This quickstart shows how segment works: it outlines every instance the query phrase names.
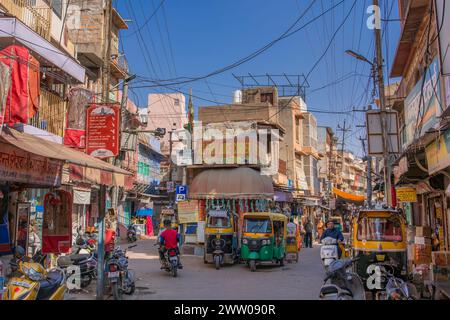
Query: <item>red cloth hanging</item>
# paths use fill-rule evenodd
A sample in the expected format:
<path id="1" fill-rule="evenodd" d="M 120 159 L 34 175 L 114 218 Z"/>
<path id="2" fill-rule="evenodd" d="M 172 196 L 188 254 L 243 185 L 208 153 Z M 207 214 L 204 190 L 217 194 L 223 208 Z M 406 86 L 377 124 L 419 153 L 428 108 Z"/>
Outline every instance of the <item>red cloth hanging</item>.
<path id="1" fill-rule="evenodd" d="M 152 216 L 147 216 L 146 219 L 146 235 L 149 236 L 153 236 L 154 234 L 152 219 Z"/>
<path id="2" fill-rule="evenodd" d="M 0 51 L 0 61 L 7 65 L 10 69 L 11 73 L 11 87 L 5 103 L 5 112 L 4 119 L 2 119 L 3 115 L 0 115 L 0 122 L 4 121 L 5 124 L 11 126 L 17 123 L 21 123 L 28 124 L 29 118 L 34 116 L 39 107 L 40 77 L 40 67 L 39 63 L 29 52 L 27 48 L 17 45 L 11 45 Z"/>

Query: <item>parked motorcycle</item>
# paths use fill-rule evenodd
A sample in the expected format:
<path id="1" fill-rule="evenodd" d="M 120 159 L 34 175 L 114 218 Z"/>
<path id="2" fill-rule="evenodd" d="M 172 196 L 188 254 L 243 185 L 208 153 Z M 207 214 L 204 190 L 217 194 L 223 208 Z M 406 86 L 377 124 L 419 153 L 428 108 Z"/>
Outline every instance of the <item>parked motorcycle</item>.
<path id="1" fill-rule="evenodd" d="M 320 254 L 323 265 L 326 271 L 328 269 L 331 263 L 339 259 L 338 250 L 338 246 L 337 248 L 338 243 L 336 239 L 330 237 L 326 237 L 328 238 L 325 238 L 321 241 L 322 245 L 321 247 Z"/>
<path id="2" fill-rule="evenodd" d="M 64 271 L 58 269 L 54 269 L 47 272 L 43 266 L 39 263 L 33 262 L 26 262 L 20 261 L 18 265 L 22 276 L 18 277 L 14 277 L 10 279 L 2 296 L 2 300 L 63 300 L 67 290 L 66 283 L 66 279 Z"/>
<path id="3" fill-rule="evenodd" d="M 79 268 L 80 283 L 80 287 L 83 288 L 87 287 L 91 283 L 93 279 L 97 279 L 97 259 L 94 253 L 92 252 L 88 254 L 76 254 L 61 256 L 57 259 L 57 263 L 58 267 L 62 269 L 67 273 L 68 267 L 75 266 Z M 73 273 L 67 276 L 70 277 Z"/>
<path id="4" fill-rule="evenodd" d="M 137 241 L 137 228 L 135 224 L 130 224 L 127 229 L 127 236 L 128 242 L 133 243 Z"/>
<path id="5" fill-rule="evenodd" d="M 72 250 L 74 254 L 90 254 L 94 252 L 95 252 L 97 244 L 97 240 L 95 236 L 90 234 L 81 234 L 81 230 L 80 227 L 77 231 L 77 237 L 74 245 Z"/>
<path id="6" fill-rule="evenodd" d="M 21 271 L 20 273 L 19 266 L 20 262 L 33 262 L 38 263 L 42 265 L 44 264 L 46 257 L 46 255 L 42 254 L 42 250 L 38 250 L 32 258 L 30 258 L 25 254 L 25 250 L 20 246 L 19 246 L 15 248 L 13 256 L 9 263 L 11 271 L 11 276 L 16 276 L 20 277 L 21 275 Z"/>
<path id="7" fill-rule="evenodd" d="M 177 249 L 173 249 L 163 250 L 162 246 L 158 243 L 154 246 L 159 245 L 161 268 L 169 273 L 174 277 L 178 277 L 178 270 L 181 269 L 180 261 Z M 163 251 L 162 256 L 161 255 L 161 251 L 162 253 Z"/>
<path id="8" fill-rule="evenodd" d="M 331 262 L 328 268 L 327 276 L 324 280 L 324 284 L 320 291 L 319 297 L 323 300 L 366 300 L 365 289 L 362 281 L 358 275 L 352 272 L 350 268 L 357 259 L 351 260 L 338 260 Z"/>
<path id="9" fill-rule="evenodd" d="M 121 300 L 123 293 L 130 295 L 134 294 L 135 288 L 135 276 L 134 271 L 128 269 L 128 258 L 126 255 L 127 250 L 135 247 L 138 245 L 133 245 L 124 250 L 119 247 L 115 248 L 114 252 L 112 253 L 111 258 L 107 260 L 106 265 L 106 271 L 107 275 L 114 299 L 117 300 Z"/>
<path id="10" fill-rule="evenodd" d="M 376 297 L 377 300 L 416 300 L 418 296 L 416 288 L 411 284 L 395 276 L 393 270 L 390 272 L 384 267 L 386 266 L 382 266 L 381 271 L 382 275 L 387 279 L 385 290 L 377 293 Z"/>

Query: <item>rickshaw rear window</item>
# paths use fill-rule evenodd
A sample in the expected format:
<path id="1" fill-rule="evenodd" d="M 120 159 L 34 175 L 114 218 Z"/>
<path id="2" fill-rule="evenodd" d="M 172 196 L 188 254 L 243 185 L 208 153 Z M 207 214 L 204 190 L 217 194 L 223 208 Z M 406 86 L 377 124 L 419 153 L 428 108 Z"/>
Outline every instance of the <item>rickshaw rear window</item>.
<path id="1" fill-rule="evenodd" d="M 209 227 L 220 228 L 230 227 L 231 226 L 229 217 L 219 217 L 209 216 L 208 221 L 208 225 Z"/>
<path id="2" fill-rule="evenodd" d="M 246 218 L 244 221 L 244 232 L 253 233 L 271 233 L 272 231 L 272 225 L 270 219 L 247 218 Z"/>
<path id="3" fill-rule="evenodd" d="M 401 225 L 399 220 L 395 218 L 369 217 L 363 217 L 358 223 L 358 232 L 357 236 L 358 240 L 363 241 L 363 240 L 370 241 L 402 241 L 402 232 Z"/>

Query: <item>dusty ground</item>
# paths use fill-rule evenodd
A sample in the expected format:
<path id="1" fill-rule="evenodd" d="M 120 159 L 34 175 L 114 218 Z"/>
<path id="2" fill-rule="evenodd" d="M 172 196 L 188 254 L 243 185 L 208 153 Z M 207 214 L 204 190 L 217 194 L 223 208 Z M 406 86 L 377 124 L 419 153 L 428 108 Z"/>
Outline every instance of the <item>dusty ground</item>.
<path id="1" fill-rule="evenodd" d="M 184 269 L 179 271 L 179 276 L 175 279 L 167 273 L 161 270 L 156 248 L 153 240 L 139 241 L 138 246 L 129 251 L 130 268 L 135 270 L 137 279 L 136 284 L 137 289 L 134 295 L 125 297 L 125 299 L 155 300 L 202 300 L 206 299 L 235 300 L 245 299 L 266 300 L 289 299 L 299 300 L 306 299 L 318 299 L 318 295 L 324 274 L 320 259 L 320 254 L 318 245 L 311 249 L 302 248 L 299 263 L 287 264 L 283 267 L 273 266 L 259 266 L 257 272 L 253 273 L 244 265 L 227 266 L 217 271 L 212 265 L 203 263 L 202 257 L 182 255 Z M 67 299 L 95 299 L 95 283 L 88 288 L 88 292 L 76 293 L 70 293 Z"/>

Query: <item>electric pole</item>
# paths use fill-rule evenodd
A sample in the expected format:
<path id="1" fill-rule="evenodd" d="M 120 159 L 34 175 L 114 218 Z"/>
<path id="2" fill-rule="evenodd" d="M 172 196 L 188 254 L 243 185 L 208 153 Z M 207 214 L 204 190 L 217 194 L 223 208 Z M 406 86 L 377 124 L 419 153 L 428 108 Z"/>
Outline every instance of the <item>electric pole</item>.
<path id="1" fill-rule="evenodd" d="M 98 232 L 98 256 L 97 273 L 98 277 L 97 282 L 97 293 L 96 300 L 103 300 L 104 292 L 104 275 L 105 253 L 105 247 L 104 243 L 105 231 L 106 201 L 107 186 L 102 185 L 100 189 L 99 205 Z M 107 0 L 104 10 L 103 53 L 102 78 L 102 103 L 109 103 L 110 68 L 111 44 L 111 35 L 112 29 L 111 25 L 112 21 L 112 0 Z"/>
<path id="2" fill-rule="evenodd" d="M 380 104 L 381 112 L 381 126 L 383 137 L 383 158 L 384 162 L 385 198 L 388 206 L 391 207 L 392 205 L 392 197 L 391 174 L 391 170 L 389 160 L 389 156 L 388 143 L 389 135 L 387 123 L 387 119 L 384 81 L 383 62 L 382 41 L 381 28 L 375 28 L 376 59 L 378 77 L 379 93 Z M 379 0 L 373 0 L 373 5 L 377 8 L 379 8 Z M 376 19 L 382 19 L 379 15 Z"/>
<path id="3" fill-rule="evenodd" d="M 342 141 L 341 158 L 342 156 L 341 165 L 341 175 L 344 171 L 344 167 L 345 159 L 344 155 L 345 147 L 345 140 L 347 132 L 351 131 L 350 127 L 347 127 L 346 124 L 346 120 L 344 120 L 344 124 L 342 128 L 339 124 L 337 131 L 342 131 Z"/>
<path id="4" fill-rule="evenodd" d="M 361 137 L 360 138 L 360 139 L 362 143 L 363 149 L 366 155 L 367 163 L 367 200 L 369 207 L 371 207 L 372 199 L 372 158 L 368 153 L 365 144 L 365 139 Z"/>

